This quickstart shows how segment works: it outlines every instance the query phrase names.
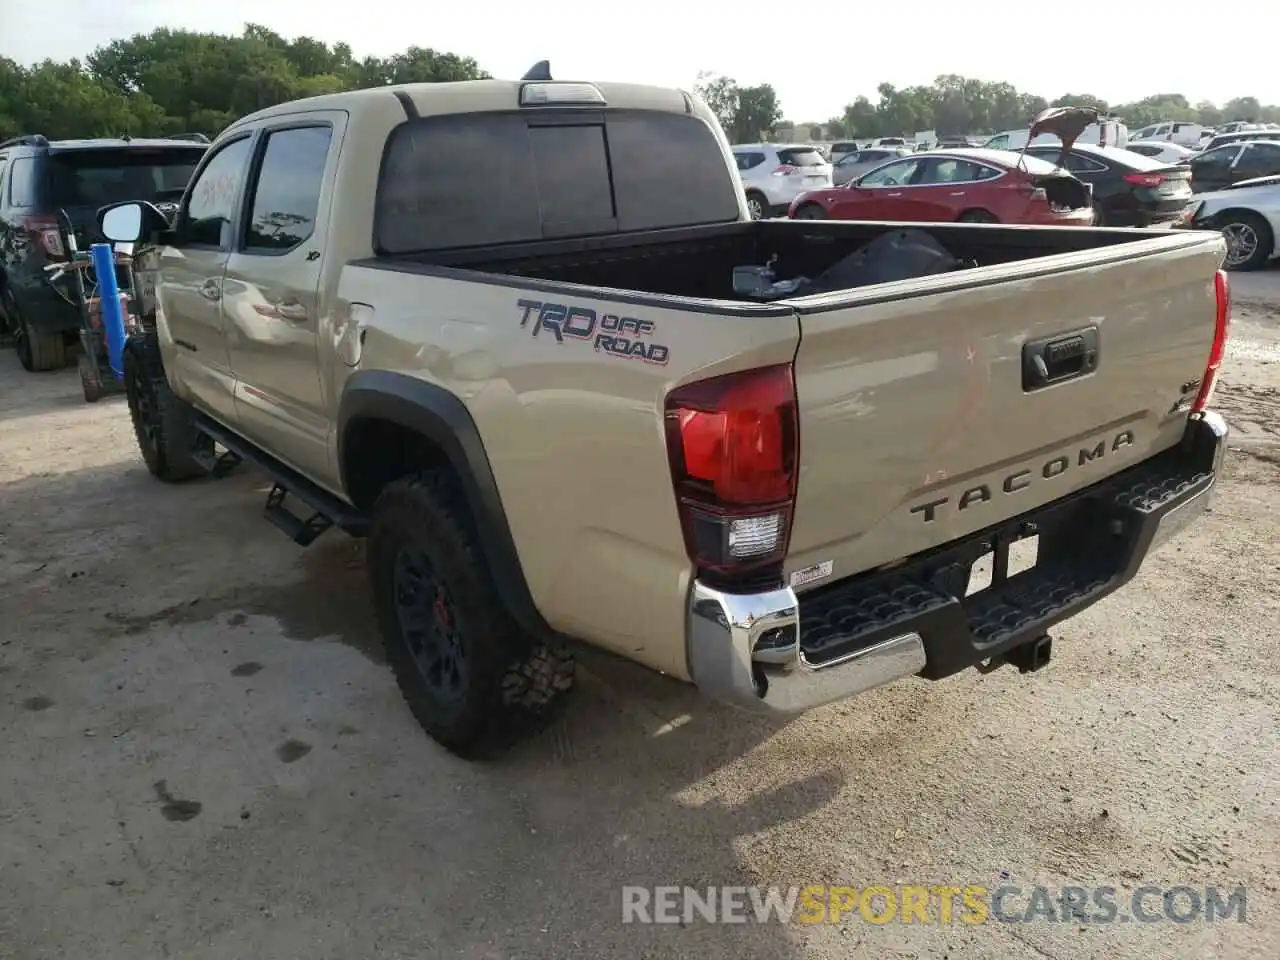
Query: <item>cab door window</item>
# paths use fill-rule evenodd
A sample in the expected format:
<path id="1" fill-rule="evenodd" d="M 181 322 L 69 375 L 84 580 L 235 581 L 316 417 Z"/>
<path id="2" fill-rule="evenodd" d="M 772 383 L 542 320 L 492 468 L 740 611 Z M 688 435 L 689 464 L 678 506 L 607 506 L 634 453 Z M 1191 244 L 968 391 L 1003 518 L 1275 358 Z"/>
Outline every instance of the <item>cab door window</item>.
<path id="1" fill-rule="evenodd" d="M 251 140 L 251 136 L 244 136 L 217 149 L 192 183 L 179 222 L 178 237 L 179 245 L 230 250 L 233 241 L 235 214 L 240 193 L 246 177 Z"/>
<path id="2" fill-rule="evenodd" d="M 245 253 L 262 254 L 281 254 L 295 248 L 311 237 L 314 230 L 325 168 L 333 132 L 327 124 L 276 130 L 268 133 L 253 195 L 243 248 Z"/>

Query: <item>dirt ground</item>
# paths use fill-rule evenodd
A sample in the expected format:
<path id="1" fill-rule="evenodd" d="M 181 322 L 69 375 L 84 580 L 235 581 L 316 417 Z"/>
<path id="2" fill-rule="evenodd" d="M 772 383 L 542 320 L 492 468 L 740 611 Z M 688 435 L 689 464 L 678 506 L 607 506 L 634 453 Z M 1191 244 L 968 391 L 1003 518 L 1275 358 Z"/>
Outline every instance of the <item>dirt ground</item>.
<path id="1" fill-rule="evenodd" d="M 138 456 L 122 401 L 83 405 L 75 373 L 25 375 L 5 351 L 0 373 L 0 958 L 153 958 L 600 958 L 613 957 L 1136 958 L 1271 957 L 1280 934 L 1280 657 L 1280 270 L 1237 280 L 1236 335 L 1219 401 L 1237 431 L 1214 513 L 1152 558 L 1134 584 L 1055 631 L 1055 662 L 1037 675 L 968 673 L 937 684 L 911 680 L 782 725 L 704 704 L 686 688 L 608 660 L 583 663 L 576 697 L 563 719 L 498 763 L 469 766 L 438 749 L 412 722 L 377 651 L 359 544 L 332 533 L 302 552 L 261 519 L 265 477 L 243 467 L 229 478 L 169 488 L 150 479 Z M 1124 892 L 1143 885 L 1247 888 L 1247 922 L 899 924 L 623 926 L 621 886 L 826 883 L 1112 885 Z"/>

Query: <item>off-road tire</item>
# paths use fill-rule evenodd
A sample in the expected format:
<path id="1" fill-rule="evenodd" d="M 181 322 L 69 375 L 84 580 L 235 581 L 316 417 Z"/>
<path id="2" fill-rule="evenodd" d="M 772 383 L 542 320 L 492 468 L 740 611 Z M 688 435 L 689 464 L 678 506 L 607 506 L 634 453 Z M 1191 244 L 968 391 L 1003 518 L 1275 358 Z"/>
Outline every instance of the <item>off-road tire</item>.
<path id="1" fill-rule="evenodd" d="M 11 289 L 7 285 L 0 294 L 4 298 L 3 308 L 7 318 L 16 353 L 22 367 L 29 372 L 45 372 L 60 369 L 66 366 L 67 354 L 65 338 L 61 331 L 48 332 L 35 330 L 22 312 Z"/>
<path id="2" fill-rule="evenodd" d="M 473 523 L 455 476 L 448 469 L 429 471 L 393 482 L 384 489 L 374 507 L 367 554 L 377 620 L 388 658 L 405 701 L 422 728 L 448 750 L 466 759 L 486 759 L 546 722 L 574 684 L 574 662 L 567 648 L 534 640 L 519 628 L 498 596 Z M 430 569 L 430 582 L 448 598 L 451 631 L 465 661 L 465 672 L 452 696 L 441 694 L 427 679 L 403 626 L 404 578 L 402 564 L 406 555 L 423 557 Z"/>
<path id="3" fill-rule="evenodd" d="M 214 442 L 196 428 L 192 408 L 173 393 L 166 379 L 157 343 L 149 336 L 130 341 L 124 352 L 123 367 L 126 396 L 140 452 L 151 474 L 164 482 L 176 482 L 207 474 L 207 467 L 196 457 L 201 454 L 212 455 Z"/>

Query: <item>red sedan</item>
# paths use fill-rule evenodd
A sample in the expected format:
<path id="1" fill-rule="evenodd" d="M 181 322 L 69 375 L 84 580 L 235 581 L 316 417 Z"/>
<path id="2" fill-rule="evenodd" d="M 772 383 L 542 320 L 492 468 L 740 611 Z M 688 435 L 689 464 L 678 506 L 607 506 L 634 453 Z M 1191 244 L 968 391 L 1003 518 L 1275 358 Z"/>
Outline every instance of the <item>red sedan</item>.
<path id="1" fill-rule="evenodd" d="M 796 197 L 787 215 L 796 219 L 828 219 L 868 221 L 959 222 L 1089 226 L 1094 220 L 1090 188 L 1065 170 L 1041 159 L 1001 150 L 957 149 L 915 154 L 886 163 L 843 186 L 812 191 Z"/>

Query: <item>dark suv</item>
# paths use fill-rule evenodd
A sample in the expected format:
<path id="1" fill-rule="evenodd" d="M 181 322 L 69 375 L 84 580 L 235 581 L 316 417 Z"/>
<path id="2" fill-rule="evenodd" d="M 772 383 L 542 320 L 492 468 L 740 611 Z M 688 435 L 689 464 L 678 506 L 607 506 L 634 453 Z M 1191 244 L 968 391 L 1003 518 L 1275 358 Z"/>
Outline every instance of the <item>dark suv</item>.
<path id="1" fill-rule="evenodd" d="M 26 135 L 0 142 L 0 330 L 11 336 L 22 364 L 28 370 L 53 370 L 66 364 L 68 345 L 77 342 L 79 311 L 71 285 L 51 285 L 44 267 L 67 257 L 68 227 L 59 212 L 65 210 L 79 250 L 98 239 L 94 234 L 95 212 L 104 205 L 127 200 L 148 200 L 164 207 L 179 201 L 194 169 L 207 149 L 207 139 L 104 139 L 51 141 L 40 135 Z"/>

